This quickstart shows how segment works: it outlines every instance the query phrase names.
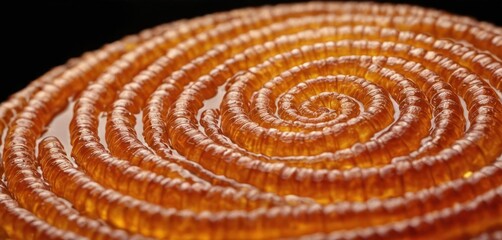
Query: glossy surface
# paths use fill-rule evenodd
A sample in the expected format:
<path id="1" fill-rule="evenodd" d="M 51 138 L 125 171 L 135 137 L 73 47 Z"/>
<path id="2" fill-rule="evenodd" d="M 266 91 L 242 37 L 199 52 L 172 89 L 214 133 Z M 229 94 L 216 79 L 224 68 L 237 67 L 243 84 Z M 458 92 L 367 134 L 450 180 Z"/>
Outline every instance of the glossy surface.
<path id="1" fill-rule="evenodd" d="M 430 239 L 497 238 L 502 226 L 502 28 L 467 18 L 412 6 L 363 3 L 317 3 L 313 2 L 236 10 L 163 25 L 113 43 L 52 70 L 0 105 L 2 159 L 0 167 L 0 236 L 16 239 L 125 239 L 170 238 L 261 239 L 265 238 L 346 239 L 358 238 L 379 239 L 423 238 Z"/>

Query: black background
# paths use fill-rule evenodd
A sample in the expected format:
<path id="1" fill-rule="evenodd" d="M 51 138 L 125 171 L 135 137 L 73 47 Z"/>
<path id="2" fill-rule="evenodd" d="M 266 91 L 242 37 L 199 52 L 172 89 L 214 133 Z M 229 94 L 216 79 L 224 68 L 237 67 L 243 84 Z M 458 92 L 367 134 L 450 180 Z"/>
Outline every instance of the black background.
<path id="1" fill-rule="evenodd" d="M 25 87 L 28 83 L 53 67 L 65 63 L 67 59 L 81 55 L 83 52 L 99 48 L 103 44 L 111 42 L 122 37 L 159 24 L 183 18 L 190 18 L 209 13 L 243 7 L 296 1 L 235 0 L 231 1 L 187 0 L 168 0 L 164 1 L 156 0 L 138 0 L 70 1 L 45 1 L 34 3 L 13 0 L 8 4 L 2 3 L 1 26 L 2 49 L 1 54 L 3 64 L 1 68 L 2 84 L 0 90 L 0 100 L 4 100 L 11 94 Z M 450 1 L 429 0 L 425 1 L 384 1 L 388 2 L 406 3 L 430 7 L 472 17 L 502 26 L 502 0 L 472 0 Z"/>

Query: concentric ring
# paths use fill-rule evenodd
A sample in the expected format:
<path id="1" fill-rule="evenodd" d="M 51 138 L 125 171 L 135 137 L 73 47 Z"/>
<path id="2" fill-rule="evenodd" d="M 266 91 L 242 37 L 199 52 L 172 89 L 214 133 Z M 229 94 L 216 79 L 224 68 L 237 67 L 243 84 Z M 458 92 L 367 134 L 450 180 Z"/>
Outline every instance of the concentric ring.
<path id="1" fill-rule="evenodd" d="M 502 29 L 487 23 L 434 10 L 405 5 L 313 2 L 242 9 L 166 24 L 117 41 L 50 71 L 0 105 L 2 151 L 0 193 L 0 236 L 16 239 L 114 239 L 185 238 L 246 239 L 295 238 L 318 239 L 415 239 L 486 238 L 499 236 L 502 222 Z"/>

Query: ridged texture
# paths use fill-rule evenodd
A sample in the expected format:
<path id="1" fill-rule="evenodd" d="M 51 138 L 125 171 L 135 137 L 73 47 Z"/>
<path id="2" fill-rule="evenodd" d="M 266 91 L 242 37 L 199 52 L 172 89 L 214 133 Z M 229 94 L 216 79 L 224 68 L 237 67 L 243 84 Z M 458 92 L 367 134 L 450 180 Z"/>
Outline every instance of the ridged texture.
<path id="1" fill-rule="evenodd" d="M 502 29 L 489 24 L 420 7 L 366 3 L 312 3 L 235 10 L 163 25 L 120 40 L 54 69 L 32 83 L 0 106 L 3 151 L 0 172 L 3 176 L 0 186 L 0 235 L 15 239 L 120 239 L 171 238 L 260 239 L 265 238 L 348 239 L 357 238 L 380 239 L 431 239 L 498 238 L 502 227 Z"/>

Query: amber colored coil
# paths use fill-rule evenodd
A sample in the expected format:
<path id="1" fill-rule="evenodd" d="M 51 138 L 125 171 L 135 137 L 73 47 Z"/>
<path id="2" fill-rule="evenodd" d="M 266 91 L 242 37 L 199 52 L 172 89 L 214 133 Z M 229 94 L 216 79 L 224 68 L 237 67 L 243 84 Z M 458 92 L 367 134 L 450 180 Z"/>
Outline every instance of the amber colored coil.
<path id="1" fill-rule="evenodd" d="M 167 24 L 122 39 L 51 70 L 0 105 L 1 154 L 0 169 L 0 238 L 25 239 L 261 239 L 284 238 L 325 239 L 487 239 L 500 237 L 502 219 L 502 29 L 493 25 L 439 11 L 412 6 L 368 3 L 311 2 L 235 10 Z"/>

